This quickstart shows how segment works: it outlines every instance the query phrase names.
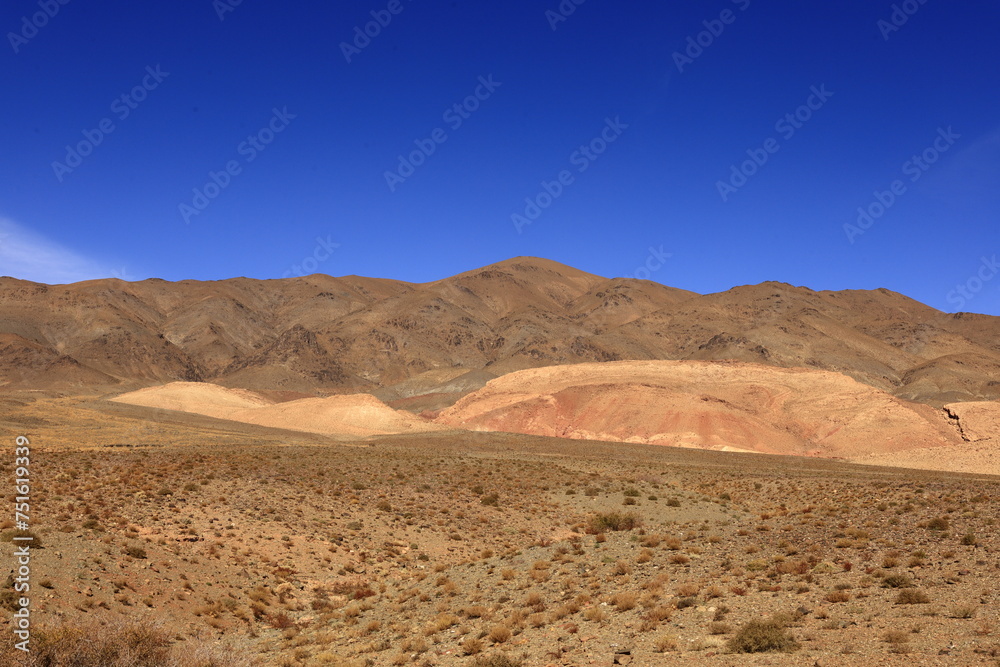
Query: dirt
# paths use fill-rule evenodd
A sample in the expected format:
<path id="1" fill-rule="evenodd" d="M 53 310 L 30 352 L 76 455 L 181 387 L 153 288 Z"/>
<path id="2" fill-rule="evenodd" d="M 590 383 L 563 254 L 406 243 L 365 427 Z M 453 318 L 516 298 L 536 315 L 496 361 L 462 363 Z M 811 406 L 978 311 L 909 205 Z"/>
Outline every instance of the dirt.
<path id="1" fill-rule="evenodd" d="M 863 466 L 833 460 L 492 433 L 433 432 L 336 442 L 323 436 L 81 397 L 24 392 L 4 397 L 0 439 L 26 435 L 32 441 L 33 530 L 42 543 L 32 560 L 34 617 L 38 629 L 86 627 L 99 642 L 104 622 L 166 628 L 173 650 L 214 651 L 224 665 L 470 665 L 478 658 L 502 654 L 522 665 L 671 665 L 992 665 L 1000 654 L 996 517 L 1000 514 L 1000 477 Z M 797 643 L 789 653 L 738 654 L 731 643 L 747 623 L 770 617 Z M 9 634 L 10 615 L 0 621 Z"/>

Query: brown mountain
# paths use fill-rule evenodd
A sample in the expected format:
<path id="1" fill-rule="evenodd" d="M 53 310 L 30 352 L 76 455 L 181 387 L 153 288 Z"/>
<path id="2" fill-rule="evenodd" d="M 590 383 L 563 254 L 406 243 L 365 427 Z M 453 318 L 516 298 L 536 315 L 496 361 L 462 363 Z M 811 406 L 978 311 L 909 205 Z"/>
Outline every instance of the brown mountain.
<path id="1" fill-rule="evenodd" d="M 424 285 L 351 276 L 337 278 L 324 275 L 265 281 L 242 278 L 212 282 L 151 280 L 129 283 L 114 279 L 52 286 L 0 277 L 0 386 L 47 387 L 68 384 L 130 388 L 173 381 L 208 381 L 231 387 L 311 393 L 371 392 L 383 400 L 423 409 L 445 406 L 496 376 L 516 370 L 562 364 L 624 360 L 733 359 L 781 367 L 802 367 L 839 372 L 900 397 L 936 404 L 1000 398 L 1000 318 L 982 315 L 946 314 L 888 290 L 823 292 L 771 282 L 702 295 L 633 279 L 607 279 L 546 260 L 520 257 Z"/>

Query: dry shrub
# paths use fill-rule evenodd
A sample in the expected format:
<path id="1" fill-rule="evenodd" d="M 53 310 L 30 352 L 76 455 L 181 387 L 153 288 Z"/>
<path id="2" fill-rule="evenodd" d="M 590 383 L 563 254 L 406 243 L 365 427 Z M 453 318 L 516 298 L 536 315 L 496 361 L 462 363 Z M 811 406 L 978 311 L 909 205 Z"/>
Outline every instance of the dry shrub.
<path id="1" fill-rule="evenodd" d="M 469 618 L 484 618 L 490 615 L 489 609 L 482 605 L 472 605 L 462 610 L 462 613 Z"/>
<path id="2" fill-rule="evenodd" d="M 654 591 L 660 591 L 669 581 L 669 576 L 665 573 L 660 573 L 651 579 L 643 583 L 642 587 L 647 590 Z"/>
<path id="3" fill-rule="evenodd" d="M 666 605 L 658 605 L 648 611 L 644 617 L 644 620 L 648 621 L 650 628 L 655 627 L 660 623 L 664 621 L 669 621 L 672 615 L 673 609 Z"/>
<path id="4" fill-rule="evenodd" d="M 928 521 L 927 528 L 934 531 L 944 531 L 949 529 L 950 523 L 947 517 L 939 517 Z"/>
<path id="5" fill-rule="evenodd" d="M 900 591 L 895 602 L 897 604 L 925 604 L 931 601 L 925 592 L 912 588 L 908 588 Z"/>
<path id="6" fill-rule="evenodd" d="M 502 643 L 508 641 L 512 635 L 510 628 L 505 625 L 497 625 L 488 634 L 490 640 L 495 643 Z"/>
<path id="7" fill-rule="evenodd" d="M 670 620 L 673 612 L 673 607 L 665 604 L 659 604 L 649 609 L 647 616 L 658 621 Z"/>
<path id="8" fill-rule="evenodd" d="M 805 574 L 811 569 L 807 561 L 787 561 L 779 563 L 775 566 L 775 571 L 781 574 Z"/>
<path id="9" fill-rule="evenodd" d="M 958 619 L 971 619 L 975 617 L 976 613 L 976 607 L 969 605 L 959 605 L 951 608 L 949 611 L 949 616 Z"/>
<path id="10" fill-rule="evenodd" d="M 850 594 L 845 591 L 841 590 L 837 590 L 827 594 L 825 597 L 825 600 L 832 603 L 839 603 L 848 602 L 851 598 Z"/>
<path id="11" fill-rule="evenodd" d="M 888 588 L 909 588 L 914 586 L 913 582 L 908 576 L 901 574 L 893 574 L 884 578 L 882 582 L 882 586 Z"/>
<path id="12" fill-rule="evenodd" d="M 651 534 L 646 536 L 642 539 L 641 544 L 643 547 L 652 548 L 658 547 L 663 538 L 663 536 L 659 534 Z"/>
<path id="13" fill-rule="evenodd" d="M 699 593 L 700 589 L 698 585 L 693 583 L 686 583 L 678 586 L 675 590 L 675 594 L 679 597 L 690 597 L 695 596 Z"/>
<path id="14" fill-rule="evenodd" d="M 358 578 L 349 580 L 334 582 L 330 587 L 331 593 L 347 597 L 349 599 L 360 600 L 369 597 L 374 596 L 375 592 L 371 588 L 369 582 L 364 579 Z"/>
<path id="15" fill-rule="evenodd" d="M 145 549 L 137 545 L 131 545 L 123 548 L 122 552 L 127 555 L 133 558 L 140 559 L 145 559 L 147 556 Z"/>
<path id="16" fill-rule="evenodd" d="M 677 609 L 681 610 L 697 606 L 698 602 L 697 597 L 692 596 L 690 597 L 683 597 L 679 599 L 674 603 Z"/>
<path id="17" fill-rule="evenodd" d="M 884 637 L 884 641 L 891 644 L 902 644 L 909 641 L 909 633 L 903 630 L 888 630 Z"/>
<path id="18" fill-rule="evenodd" d="M 550 572 L 547 570 L 529 570 L 529 576 L 533 582 L 538 583 L 544 583 L 550 580 L 551 576 Z"/>
<path id="19" fill-rule="evenodd" d="M 155 623 L 133 623 L 117 619 L 102 623 L 99 619 L 79 625 L 66 624 L 54 627 L 36 629 L 32 634 L 31 650 L 28 654 L 14 648 L 13 642 L 5 642 L 0 651 L 0 664 L 19 665 L 26 667 L 52 667 L 66 665 L 77 667 L 176 667 L 183 665 L 209 665 L 213 667 L 233 667 L 257 664 L 241 651 L 230 646 L 215 648 L 204 644 L 175 646 L 171 634 Z"/>
<path id="20" fill-rule="evenodd" d="M 678 638 L 672 634 L 665 634 L 658 637 L 654 641 L 654 648 L 657 652 L 664 653 L 670 651 L 676 650 L 678 646 Z"/>
<path id="21" fill-rule="evenodd" d="M 625 513 L 614 511 L 613 512 L 599 513 L 589 519 L 587 530 L 588 534 L 598 534 L 607 531 L 627 531 L 641 526 L 641 520 L 635 513 Z"/>
<path id="22" fill-rule="evenodd" d="M 614 595 L 612 599 L 613 604 L 617 607 L 619 611 L 627 611 L 635 608 L 637 601 L 637 597 L 635 593 L 629 592 L 619 592 Z"/>
<path id="23" fill-rule="evenodd" d="M 580 611 L 580 604 L 575 601 L 570 601 L 557 607 L 552 613 L 552 615 L 555 620 L 559 620 L 576 613 Z"/>
<path id="24" fill-rule="evenodd" d="M 725 593 L 724 589 L 715 585 L 711 585 L 705 592 L 705 599 L 712 599 L 724 597 Z"/>
<path id="25" fill-rule="evenodd" d="M 484 643 L 479 638 L 469 637 L 463 641 L 461 646 L 462 650 L 465 655 L 475 655 L 480 653 L 484 647 Z"/>
<path id="26" fill-rule="evenodd" d="M 447 613 L 441 613 L 424 627 L 424 635 L 431 636 L 447 629 L 459 623 L 459 618 L 453 614 Z"/>
<path id="27" fill-rule="evenodd" d="M 400 646 L 400 650 L 405 653 L 410 653 L 421 654 L 426 652 L 430 647 L 428 643 L 422 638 L 417 637 L 413 638 L 408 638 L 403 641 Z"/>
<path id="28" fill-rule="evenodd" d="M 734 637 L 726 644 L 730 651 L 735 653 L 790 652 L 799 647 L 791 635 L 787 633 L 785 626 L 781 623 L 774 620 L 753 620 L 742 626 Z"/>

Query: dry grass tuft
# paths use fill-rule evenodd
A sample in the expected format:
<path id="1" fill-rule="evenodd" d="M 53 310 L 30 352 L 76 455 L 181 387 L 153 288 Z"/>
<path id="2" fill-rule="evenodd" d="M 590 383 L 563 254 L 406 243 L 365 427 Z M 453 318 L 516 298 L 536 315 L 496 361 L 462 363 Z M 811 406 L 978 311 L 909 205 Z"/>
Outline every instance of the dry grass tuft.
<path id="1" fill-rule="evenodd" d="M 931 601 L 925 592 L 912 588 L 908 588 L 900 591 L 900 592 L 895 601 L 896 604 L 925 604 Z"/>
<path id="2" fill-rule="evenodd" d="M 632 530 L 639 527 L 642 523 L 640 518 L 635 513 L 625 513 L 614 511 L 613 512 L 599 513 L 590 518 L 587 532 L 590 534 L 598 534 L 608 531 L 625 531 Z"/>
<path id="3" fill-rule="evenodd" d="M 739 629 L 735 636 L 728 641 L 727 646 L 732 653 L 791 652 L 798 648 L 798 644 L 788 632 L 783 624 L 773 620 L 755 621 L 747 623 Z"/>

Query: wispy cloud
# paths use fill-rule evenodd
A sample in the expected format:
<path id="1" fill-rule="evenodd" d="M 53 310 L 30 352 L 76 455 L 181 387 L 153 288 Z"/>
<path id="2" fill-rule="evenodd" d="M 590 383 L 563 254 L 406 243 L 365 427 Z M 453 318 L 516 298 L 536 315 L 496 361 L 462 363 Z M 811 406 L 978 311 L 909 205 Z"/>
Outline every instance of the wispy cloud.
<path id="1" fill-rule="evenodd" d="M 9 219 L 0 217 L 0 275 L 49 284 L 60 284 L 100 278 L 117 277 L 126 280 L 134 280 L 123 268 L 116 270 L 50 240 Z"/>

